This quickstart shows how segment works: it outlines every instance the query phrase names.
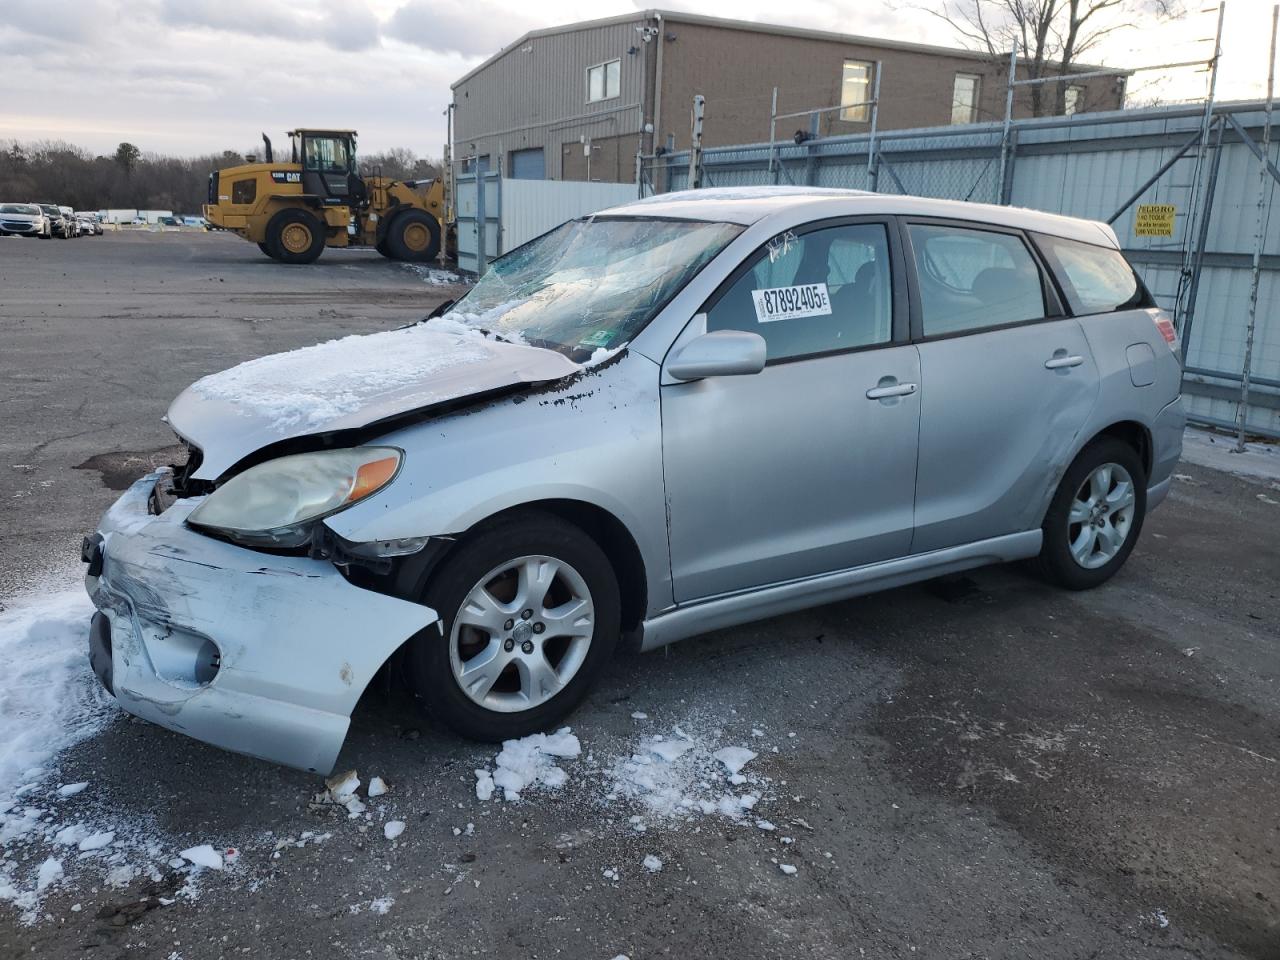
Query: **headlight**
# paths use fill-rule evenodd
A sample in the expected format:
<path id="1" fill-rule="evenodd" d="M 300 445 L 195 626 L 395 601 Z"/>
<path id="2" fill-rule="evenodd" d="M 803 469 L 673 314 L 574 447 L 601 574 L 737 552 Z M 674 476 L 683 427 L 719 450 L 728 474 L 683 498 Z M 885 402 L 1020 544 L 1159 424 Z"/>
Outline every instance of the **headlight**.
<path id="1" fill-rule="evenodd" d="M 247 545 L 289 548 L 305 545 L 310 539 L 312 522 L 339 511 L 387 486 L 396 476 L 404 455 L 391 447 L 360 447 L 286 456 L 250 468 L 218 488 L 187 518 L 190 524 L 212 530 Z"/>

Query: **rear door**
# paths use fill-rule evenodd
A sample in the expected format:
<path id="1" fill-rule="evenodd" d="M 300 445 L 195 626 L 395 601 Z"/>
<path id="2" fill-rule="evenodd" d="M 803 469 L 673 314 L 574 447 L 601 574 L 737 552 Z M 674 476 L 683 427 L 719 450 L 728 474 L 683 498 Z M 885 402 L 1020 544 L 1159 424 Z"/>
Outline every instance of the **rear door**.
<path id="1" fill-rule="evenodd" d="M 692 322 L 709 330 L 737 329 L 759 333 L 767 342 L 767 364 L 761 374 L 664 383 L 661 389 L 664 459 L 674 591 L 679 602 L 795 579 L 907 554 L 910 548 L 919 410 L 917 349 L 908 342 L 904 267 L 890 221 L 857 219 L 785 232 L 745 261 Z"/>
<path id="2" fill-rule="evenodd" d="M 920 351 L 922 403 L 913 554 L 1036 528 L 1098 393 L 1098 372 L 1079 321 L 1066 316 L 1058 293 L 1041 260 L 1020 231 L 956 221 L 907 220 L 902 227 L 912 286 L 912 335 Z"/>

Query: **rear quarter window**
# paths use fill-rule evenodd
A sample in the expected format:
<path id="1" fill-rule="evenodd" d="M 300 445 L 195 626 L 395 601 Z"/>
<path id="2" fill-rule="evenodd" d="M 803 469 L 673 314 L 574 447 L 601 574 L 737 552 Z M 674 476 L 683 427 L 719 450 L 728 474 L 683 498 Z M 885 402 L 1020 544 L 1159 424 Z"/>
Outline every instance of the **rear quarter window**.
<path id="1" fill-rule="evenodd" d="M 1072 312 L 1077 315 L 1103 313 L 1153 305 L 1149 294 L 1121 252 L 1113 248 L 1047 235 L 1035 235 L 1035 243 L 1040 247 L 1061 285 Z"/>

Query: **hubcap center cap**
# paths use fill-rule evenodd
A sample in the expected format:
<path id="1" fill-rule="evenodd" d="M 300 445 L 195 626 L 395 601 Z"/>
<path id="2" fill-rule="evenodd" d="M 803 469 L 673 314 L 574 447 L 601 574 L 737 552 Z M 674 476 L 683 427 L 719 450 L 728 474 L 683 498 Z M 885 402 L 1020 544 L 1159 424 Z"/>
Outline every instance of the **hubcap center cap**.
<path id="1" fill-rule="evenodd" d="M 512 636 L 515 641 L 522 644 L 530 639 L 533 633 L 533 628 L 531 624 L 527 622 L 522 622 L 517 625 L 513 631 Z"/>

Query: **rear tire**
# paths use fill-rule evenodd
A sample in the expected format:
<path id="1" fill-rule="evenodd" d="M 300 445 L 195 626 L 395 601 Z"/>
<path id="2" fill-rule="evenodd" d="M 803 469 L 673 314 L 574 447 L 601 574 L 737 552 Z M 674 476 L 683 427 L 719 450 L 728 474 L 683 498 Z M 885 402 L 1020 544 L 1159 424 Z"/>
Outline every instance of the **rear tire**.
<path id="1" fill-rule="evenodd" d="M 313 215 L 300 209 L 292 208 L 278 212 L 268 223 L 266 233 L 266 244 L 269 248 L 268 254 L 282 262 L 292 264 L 304 264 L 314 262 L 324 249 L 325 241 L 324 225 Z"/>
<path id="2" fill-rule="evenodd" d="M 411 641 L 408 662 L 411 684 L 428 711 L 462 736 L 485 742 L 498 742 L 551 728 L 579 704 L 614 651 L 620 631 L 619 587 L 610 562 L 599 546 L 579 528 L 545 512 L 530 512 L 503 518 L 476 531 L 460 545 L 429 584 L 422 600 L 441 616 L 440 629 L 429 627 Z"/>
<path id="3" fill-rule="evenodd" d="M 396 215 L 389 225 L 382 244 L 393 259 L 409 262 L 423 262 L 436 259 L 440 249 L 440 229 L 438 221 L 430 215 L 420 210 L 407 210 Z"/>
<path id="4" fill-rule="evenodd" d="M 1037 572 L 1048 581 L 1071 590 L 1091 589 L 1111 578 L 1125 562 L 1140 535 L 1146 511 L 1147 476 L 1141 457 L 1131 446 L 1115 438 L 1103 437 L 1086 446 L 1067 470 L 1044 518 L 1042 551 L 1034 562 Z"/>
<path id="5" fill-rule="evenodd" d="M 264 242 L 257 243 L 257 245 L 262 253 L 273 259 L 278 259 L 270 246 Z"/>

